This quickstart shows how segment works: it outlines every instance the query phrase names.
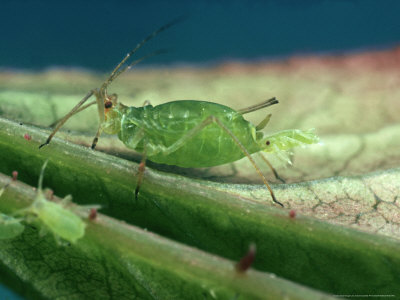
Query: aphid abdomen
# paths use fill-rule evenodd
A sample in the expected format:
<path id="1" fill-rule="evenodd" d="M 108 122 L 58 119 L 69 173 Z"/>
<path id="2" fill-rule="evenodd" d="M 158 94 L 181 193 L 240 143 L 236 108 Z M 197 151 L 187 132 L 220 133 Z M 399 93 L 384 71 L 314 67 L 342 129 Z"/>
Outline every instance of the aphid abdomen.
<path id="1" fill-rule="evenodd" d="M 234 134 L 251 154 L 260 150 L 259 146 L 255 141 L 255 129 L 253 125 L 245 120 L 242 115 L 228 107 L 210 102 L 190 100 L 183 100 L 166 103 L 155 107 L 147 106 L 140 108 L 131 108 L 126 111 L 127 115 L 122 122 L 120 138 L 129 148 L 129 138 L 142 129 L 146 132 L 142 142 L 137 145 L 135 149 L 139 152 L 143 151 L 143 144 L 146 140 L 146 150 L 148 159 L 154 162 L 185 167 L 208 167 L 232 162 L 244 157 L 244 153 L 224 130 L 216 124 L 209 124 L 191 138 L 174 152 L 168 153 L 164 151 L 190 132 L 195 127 L 203 122 L 210 116 L 216 117 Z"/>
<path id="2" fill-rule="evenodd" d="M 47 228 L 55 234 L 55 236 L 60 237 L 72 243 L 74 243 L 80 238 L 84 236 L 85 228 L 86 224 L 82 221 L 80 217 L 69 210 L 61 206 L 61 204 L 52 202 L 41 198 L 40 202 L 35 205 L 34 212 L 40 220 L 42 222 L 47 226 Z"/>

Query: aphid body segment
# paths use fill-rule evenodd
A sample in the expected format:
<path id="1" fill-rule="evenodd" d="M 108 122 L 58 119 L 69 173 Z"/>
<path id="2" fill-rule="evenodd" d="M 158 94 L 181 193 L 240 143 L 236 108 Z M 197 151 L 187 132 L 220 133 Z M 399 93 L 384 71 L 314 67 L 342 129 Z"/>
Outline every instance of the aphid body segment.
<path id="1" fill-rule="evenodd" d="M 18 219 L 11 216 L 6 215 L 2 213 L 0 213 L 0 240 L 6 239 L 10 239 L 16 237 L 21 234 L 24 230 L 25 226 L 21 224 L 22 219 Z"/>
<path id="2" fill-rule="evenodd" d="M 53 233 L 56 239 L 61 238 L 70 242 L 75 243 L 80 238 L 84 236 L 86 224 L 84 222 L 80 217 L 62 205 L 70 199 L 69 195 L 60 203 L 50 201 L 45 198 L 42 188 L 43 176 L 44 170 L 47 164 L 47 160 L 43 166 L 40 174 L 38 191 L 34 201 L 31 206 L 20 211 L 19 214 L 36 216 L 46 227 L 50 231 Z"/>
<path id="3" fill-rule="evenodd" d="M 118 134 L 119 139 L 128 147 L 137 151 L 143 153 L 142 170 L 146 158 L 154 162 L 185 167 L 209 167 L 232 162 L 247 156 L 269 190 L 274 202 L 284 206 L 277 201 L 272 190 L 263 174 L 250 155 L 259 151 L 272 152 L 278 152 L 290 149 L 296 146 L 317 143 L 318 139 L 312 130 L 307 131 L 295 130 L 286 130 L 267 137 L 262 131 L 268 123 L 271 115 L 268 115 L 256 126 L 245 120 L 242 115 L 279 103 L 275 98 L 270 99 L 259 104 L 238 110 L 216 103 L 194 100 L 185 100 L 168 102 L 154 107 L 148 103 L 141 107 L 128 107 L 117 101 L 117 94 L 108 95 L 107 88 L 121 73 L 140 62 L 144 57 L 126 65 L 126 61 L 144 44 L 160 32 L 173 25 L 176 21 L 165 25 L 154 32 L 137 45 L 116 67 L 99 89 L 95 89 L 89 92 L 67 115 L 62 118 L 46 141 L 41 147 L 49 143 L 54 135 L 70 117 L 92 105 L 97 104 L 100 122 L 97 132 L 92 144 L 93 149 L 96 145 L 101 132 L 113 134 Z M 83 105 L 93 94 L 97 100 Z M 280 179 L 276 172 L 267 160 L 263 158 L 273 171 L 276 177 Z M 138 186 L 140 186 L 143 172 L 139 172 Z"/>

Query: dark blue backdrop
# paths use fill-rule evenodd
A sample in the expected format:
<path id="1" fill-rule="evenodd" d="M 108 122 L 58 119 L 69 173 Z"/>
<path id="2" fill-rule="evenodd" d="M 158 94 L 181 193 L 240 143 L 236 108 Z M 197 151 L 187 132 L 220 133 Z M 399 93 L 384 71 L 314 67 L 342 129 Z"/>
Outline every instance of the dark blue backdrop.
<path id="1" fill-rule="evenodd" d="M 275 1 L 181 1 L 175 0 L 163 1 L 159 0 L 149 1 L 41 1 L 1 0 L 0 9 L 0 32 L 1 36 L 0 59 L 0 67 L 31 69 L 40 69 L 53 66 L 81 67 L 106 71 L 112 68 L 121 57 L 140 40 L 159 26 L 182 14 L 188 14 L 188 19 L 158 37 L 139 53 L 145 54 L 159 48 L 171 48 L 168 54 L 147 60 L 144 64 L 154 63 L 158 64 L 187 63 L 201 64 L 229 59 L 247 60 L 277 58 L 300 53 L 315 53 L 338 52 L 389 47 L 400 44 L 400 1 L 394 0 L 377 1 L 371 0 L 347 1 L 291 1 L 287 0 Z"/>

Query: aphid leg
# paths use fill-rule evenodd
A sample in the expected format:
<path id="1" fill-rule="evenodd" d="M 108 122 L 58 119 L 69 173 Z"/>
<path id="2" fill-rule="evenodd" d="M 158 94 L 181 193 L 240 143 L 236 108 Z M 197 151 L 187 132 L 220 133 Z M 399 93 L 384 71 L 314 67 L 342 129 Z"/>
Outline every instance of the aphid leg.
<path id="1" fill-rule="evenodd" d="M 276 179 L 277 179 L 283 183 L 286 183 L 284 179 L 281 177 L 279 175 L 276 170 L 263 154 L 260 152 L 258 152 L 258 153 L 263 160 L 269 167 L 273 173 Z"/>
<path id="2" fill-rule="evenodd" d="M 97 131 L 92 143 L 91 149 L 94 149 L 96 146 L 100 135 L 102 131 L 102 127 L 105 120 L 105 106 L 103 97 L 101 96 L 102 94 L 100 91 L 96 96 L 97 108 L 98 106 L 99 123 Z"/>
<path id="3" fill-rule="evenodd" d="M 274 202 L 278 204 L 284 208 L 283 204 L 278 201 L 275 196 L 273 191 L 270 186 L 267 180 L 256 163 L 247 150 L 239 140 L 220 120 L 214 116 L 210 116 L 187 133 L 187 134 L 177 141 L 174 144 L 163 150 L 163 154 L 167 155 L 175 151 L 185 144 L 189 140 L 207 126 L 213 123 L 217 125 L 227 133 L 247 157 L 259 175 L 262 179 L 265 185 L 268 189 Z"/>
<path id="4" fill-rule="evenodd" d="M 279 101 L 274 97 L 272 98 L 255 105 L 241 109 L 237 110 L 240 114 L 244 114 L 259 110 L 266 107 L 279 103 Z"/>
<path id="5" fill-rule="evenodd" d="M 146 152 L 144 147 L 144 149 L 141 161 L 139 165 L 138 172 L 138 177 L 137 184 L 135 190 L 135 201 L 139 200 L 138 199 L 138 196 L 142 182 L 143 182 L 143 177 L 145 169 L 146 159 Z"/>
<path id="6" fill-rule="evenodd" d="M 48 144 L 49 144 L 53 137 L 56 133 L 72 115 L 74 115 L 77 110 L 93 95 L 95 91 L 93 90 L 91 90 L 68 114 L 63 117 L 51 133 L 47 139 L 45 143 L 41 144 L 39 147 L 39 149 Z"/>
<path id="7" fill-rule="evenodd" d="M 81 107 L 71 115 L 71 117 L 76 114 L 84 110 L 94 104 L 96 104 L 96 100 L 93 101 Z M 54 122 L 48 126 L 48 127 L 52 128 L 56 126 L 63 118 L 59 119 Z"/>

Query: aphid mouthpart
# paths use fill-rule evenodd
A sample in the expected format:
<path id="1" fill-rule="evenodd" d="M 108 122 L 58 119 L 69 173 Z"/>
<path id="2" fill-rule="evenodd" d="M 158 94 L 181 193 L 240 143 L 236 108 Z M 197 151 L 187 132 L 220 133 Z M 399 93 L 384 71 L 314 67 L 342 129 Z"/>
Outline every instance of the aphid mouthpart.
<path id="1" fill-rule="evenodd" d="M 236 271 L 240 273 L 243 273 L 247 271 L 251 266 L 255 259 L 256 251 L 256 246 L 253 242 L 252 244 L 250 244 L 248 251 L 235 266 Z"/>

